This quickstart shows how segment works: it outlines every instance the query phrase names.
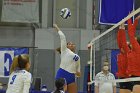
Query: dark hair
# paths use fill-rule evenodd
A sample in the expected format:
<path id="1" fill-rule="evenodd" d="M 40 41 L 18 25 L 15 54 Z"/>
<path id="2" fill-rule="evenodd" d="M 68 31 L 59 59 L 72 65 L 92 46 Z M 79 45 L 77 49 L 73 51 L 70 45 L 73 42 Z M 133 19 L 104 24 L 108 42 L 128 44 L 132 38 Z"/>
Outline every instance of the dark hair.
<path id="1" fill-rule="evenodd" d="M 19 69 L 23 69 L 26 68 L 26 64 L 28 63 L 28 59 L 24 59 L 20 54 L 18 57 L 18 63 Z"/>
<path id="2" fill-rule="evenodd" d="M 61 47 L 58 47 L 56 50 L 57 52 L 61 54 Z M 67 44 L 68 45 L 70 42 L 67 43 Z"/>
<path id="3" fill-rule="evenodd" d="M 58 78 L 60 79 L 56 79 L 55 83 L 56 89 L 54 93 L 61 93 L 61 91 L 63 91 L 65 83 L 65 79 L 63 78 Z"/>

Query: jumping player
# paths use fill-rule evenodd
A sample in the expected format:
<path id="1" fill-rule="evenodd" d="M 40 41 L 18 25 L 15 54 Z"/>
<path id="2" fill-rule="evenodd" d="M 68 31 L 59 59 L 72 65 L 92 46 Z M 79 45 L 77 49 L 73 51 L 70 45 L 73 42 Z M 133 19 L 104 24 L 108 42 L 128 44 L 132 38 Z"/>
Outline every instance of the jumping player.
<path id="1" fill-rule="evenodd" d="M 77 90 L 77 85 L 75 81 L 75 77 L 78 76 L 79 78 L 81 74 L 80 69 L 80 58 L 77 54 L 73 53 L 75 52 L 75 44 L 71 43 L 73 42 L 68 42 L 67 44 L 66 39 L 66 38 L 62 31 L 59 28 L 55 23 L 54 26 L 54 27 L 58 33 L 60 37 L 61 42 L 61 46 L 60 50 L 58 50 L 60 54 L 61 52 L 61 62 L 59 70 L 58 70 L 56 75 L 56 79 L 61 78 L 65 78 L 67 83 L 67 89 L 68 93 L 78 93 Z"/>

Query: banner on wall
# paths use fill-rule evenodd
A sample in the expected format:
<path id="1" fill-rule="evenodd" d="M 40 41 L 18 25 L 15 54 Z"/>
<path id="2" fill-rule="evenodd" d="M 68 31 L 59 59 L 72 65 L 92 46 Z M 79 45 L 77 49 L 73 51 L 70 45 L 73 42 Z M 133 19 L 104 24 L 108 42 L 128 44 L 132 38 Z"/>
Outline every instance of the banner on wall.
<path id="1" fill-rule="evenodd" d="M 3 1 L 2 6 L 2 14 L 1 21 L 6 22 L 20 22 L 35 23 L 39 23 L 39 1 L 37 0 L 3 0 L 2 3 Z"/>
<path id="2" fill-rule="evenodd" d="M 118 70 L 117 61 L 117 56 L 120 52 L 118 48 L 117 50 L 111 50 L 111 73 L 113 73 L 116 78 L 117 78 L 116 74 Z"/>
<path id="3" fill-rule="evenodd" d="M 112 25 L 117 23 L 127 16 L 134 8 L 134 0 L 99 0 L 100 5 L 99 14 L 99 23 L 102 24 L 108 24 L 108 25 L 112 24 Z"/>
<path id="4" fill-rule="evenodd" d="M 12 61 L 14 57 L 15 56 L 16 56 L 20 54 L 28 54 L 29 53 L 28 48 L 0 48 L 0 76 L 9 76 L 10 69 L 11 63 L 12 65 Z"/>

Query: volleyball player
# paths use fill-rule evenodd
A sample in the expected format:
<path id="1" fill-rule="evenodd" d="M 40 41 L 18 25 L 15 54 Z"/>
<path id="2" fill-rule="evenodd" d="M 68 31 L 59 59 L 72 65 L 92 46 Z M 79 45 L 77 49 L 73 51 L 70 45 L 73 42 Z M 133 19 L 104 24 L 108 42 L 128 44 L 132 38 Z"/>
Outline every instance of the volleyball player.
<path id="1" fill-rule="evenodd" d="M 32 79 L 31 73 L 28 72 L 30 68 L 29 56 L 25 54 L 24 54 L 14 57 L 10 70 L 11 73 L 9 78 L 8 87 L 6 93 L 29 93 L 29 89 L 31 84 L 31 77 Z"/>
<path id="2" fill-rule="evenodd" d="M 65 78 L 67 83 L 67 89 L 68 93 L 78 93 L 77 90 L 77 85 L 75 81 L 75 76 L 81 77 L 79 76 L 81 75 L 80 68 L 80 58 L 77 54 L 73 53 L 75 52 L 75 44 L 74 44 L 71 42 L 66 43 L 66 39 L 64 34 L 63 33 L 55 23 L 54 26 L 54 27 L 58 33 L 60 37 L 61 42 L 61 46 L 60 50 L 58 50 L 60 54 L 61 52 L 61 60 L 60 67 L 57 72 L 56 77 L 56 79 L 61 78 Z"/>
<path id="3" fill-rule="evenodd" d="M 128 21 L 128 34 L 130 41 L 130 42 L 132 46 L 132 51 L 128 53 L 128 58 L 127 56 L 128 60 L 128 67 L 127 72 L 130 77 L 140 77 L 140 37 L 135 37 L 136 27 L 138 25 L 138 21 L 140 18 L 140 16 L 136 17 L 136 18 L 134 22 L 134 24 L 132 24 L 132 20 L 130 18 Z M 133 93 L 140 93 L 140 81 L 136 81 L 132 83 L 134 84 L 133 87 Z"/>
<path id="4" fill-rule="evenodd" d="M 128 76 L 126 72 L 127 66 L 127 54 L 130 50 L 126 41 L 125 27 L 123 23 L 122 25 L 119 26 L 119 29 L 117 33 L 117 40 L 118 46 L 120 50 L 120 52 L 117 56 L 117 60 L 118 70 L 117 74 L 118 78 L 122 79 L 127 78 L 128 78 Z M 119 83 L 120 87 L 120 93 L 131 93 L 131 92 L 133 88 L 133 87 L 132 83 L 128 82 L 121 82 Z"/>

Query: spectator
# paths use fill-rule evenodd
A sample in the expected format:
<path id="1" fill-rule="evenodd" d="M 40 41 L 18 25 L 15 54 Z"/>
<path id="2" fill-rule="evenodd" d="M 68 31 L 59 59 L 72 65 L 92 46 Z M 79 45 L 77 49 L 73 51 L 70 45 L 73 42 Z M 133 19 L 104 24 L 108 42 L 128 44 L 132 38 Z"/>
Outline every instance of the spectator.
<path id="1" fill-rule="evenodd" d="M 95 78 L 95 93 L 116 93 L 116 83 L 112 82 L 108 82 L 106 80 L 115 80 L 115 78 L 113 74 L 109 72 L 109 64 L 106 60 L 103 64 L 103 66 L 102 71 L 97 74 Z M 102 81 L 106 81 L 106 82 L 100 82 Z"/>

